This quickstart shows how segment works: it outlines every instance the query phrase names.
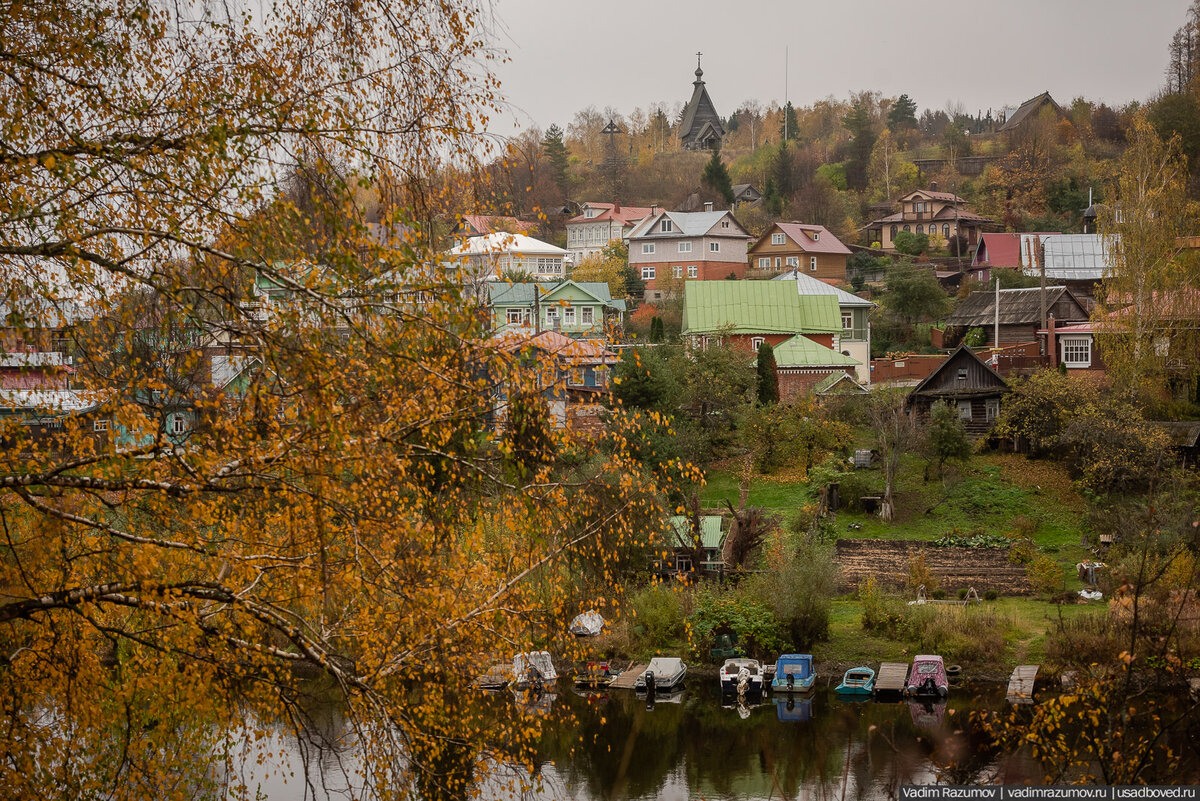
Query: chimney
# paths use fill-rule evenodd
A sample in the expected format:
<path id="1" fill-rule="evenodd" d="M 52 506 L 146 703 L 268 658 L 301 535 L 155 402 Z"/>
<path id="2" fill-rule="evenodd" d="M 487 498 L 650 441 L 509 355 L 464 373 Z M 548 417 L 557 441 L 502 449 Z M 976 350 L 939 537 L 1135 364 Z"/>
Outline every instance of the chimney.
<path id="1" fill-rule="evenodd" d="M 658 208 L 657 204 L 652 204 L 650 208 L 650 213 L 652 217 L 658 213 Z"/>
<path id="2" fill-rule="evenodd" d="M 929 191 L 935 192 L 938 191 L 938 185 L 936 181 L 931 181 L 929 185 Z"/>
<path id="3" fill-rule="evenodd" d="M 704 211 L 709 212 L 713 211 L 713 206 L 714 206 L 713 202 L 709 201 L 704 203 Z"/>
<path id="4" fill-rule="evenodd" d="M 621 206 L 619 201 L 615 201 L 613 206 L 613 210 L 614 214 L 619 214 L 621 211 Z"/>

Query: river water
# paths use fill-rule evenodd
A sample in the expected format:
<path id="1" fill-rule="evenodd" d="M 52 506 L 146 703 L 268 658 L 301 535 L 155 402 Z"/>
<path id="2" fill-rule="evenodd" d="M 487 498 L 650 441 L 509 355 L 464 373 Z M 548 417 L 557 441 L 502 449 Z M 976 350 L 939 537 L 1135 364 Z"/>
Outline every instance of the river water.
<path id="1" fill-rule="evenodd" d="M 902 784 L 1042 783 L 1041 768 L 1026 754 L 1001 754 L 987 748 L 987 740 L 971 725 L 971 711 L 1006 709 L 1003 686 L 992 684 L 954 686 L 948 701 L 848 701 L 823 688 L 794 701 L 767 696 L 758 703 L 741 705 L 721 696 L 715 679 L 690 678 L 684 692 L 649 703 L 628 690 L 584 695 L 561 682 L 556 693 L 535 700 L 506 691 L 478 699 L 496 714 L 535 717 L 543 722 L 532 787 L 519 792 L 497 779 L 482 787 L 481 798 L 568 799 L 572 801 L 651 799 L 895 799 Z M 244 752 L 237 773 L 252 797 L 275 800 L 300 798 L 335 799 L 356 797 L 344 776 L 354 763 L 353 748 L 317 748 L 282 734 Z"/>

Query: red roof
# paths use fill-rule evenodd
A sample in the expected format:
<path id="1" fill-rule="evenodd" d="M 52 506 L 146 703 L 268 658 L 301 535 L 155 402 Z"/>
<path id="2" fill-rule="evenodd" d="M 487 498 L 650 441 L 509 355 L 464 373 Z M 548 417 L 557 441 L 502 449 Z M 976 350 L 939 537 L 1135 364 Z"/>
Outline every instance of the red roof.
<path id="1" fill-rule="evenodd" d="M 461 215 L 462 221 L 470 226 L 480 235 L 485 235 L 495 232 L 507 230 L 516 233 L 526 233 L 536 230 L 538 224 L 531 222 L 522 222 L 510 216 L 472 214 Z"/>
<path id="2" fill-rule="evenodd" d="M 983 233 L 973 261 L 971 266 L 986 265 L 1008 268 L 1019 268 L 1021 264 L 1020 259 L 1020 234 L 1004 233 Z"/>
<path id="3" fill-rule="evenodd" d="M 774 225 L 807 253 L 819 253 L 848 255 L 852 252 L 835 236 L 824 227 L 820 225 L 804 224 L 796 222 L 786 223 L 781 222 Z"/>
<path id="4" fill-rule="evenodd" d="M 632 225 L 650 215 L 652 211 L 649 207 L 620 206 L 618 210 L 616 204 L 604 203 L 594 203 L 590 202 L 586 205 L 596 209 L 604 209 L 602 212 L 591 217 L 587 217 L 582 214 L 568 220 L 566 224 L 577 223 L 594 222 L 608 220 L 617 220 L 626 225 Z"/>
<path id="5" fill-rule="evenodd" d="M 499 348 L 506 352 L 514 352 L 530 346 L 554 355 L 558 355 L 578 361 L 614 361 L 619 357 L 598 342 L 568 337 L 556 331 L 548 330 L 529 336 L 516 332 L 505 332 L 496 338 Z"/>

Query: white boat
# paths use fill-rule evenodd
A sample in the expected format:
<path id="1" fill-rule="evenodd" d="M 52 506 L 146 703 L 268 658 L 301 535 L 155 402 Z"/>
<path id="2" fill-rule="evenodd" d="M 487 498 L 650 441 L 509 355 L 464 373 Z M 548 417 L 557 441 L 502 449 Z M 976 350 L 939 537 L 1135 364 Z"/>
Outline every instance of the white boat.
<path id="1" fill-rule="evenodd" d="M 556 682 L 558 678 L 549 653 L 545 651 L 532 652 L 515 654 L 513 662 L 513 686 L 518 689 L 533 688 L 537 689 L 552 688 Z"/>
<path id="2" fill-rule="evenodd" d="M 572 620 L 569 627 L 569 631 L 576 636 L 581 637 L 592 636 L 596 636 L 600 634 L 605 624 L 605 620 L 600 613 L 593 609 L 580 614 Z"/>
<path id="3" fill-rule="evenodd" d="M 635 691 L 644 692 L 656 692 L 669 691 L 681 685 L 687 672 L 687 667 L 679 658 L 663 657 L 655 657 L 649 664 L 646 671 L 635 679 Z"/>
<path id="4" fill-rule="evenodd" d="M 759 661 L 747 658 L 732 658 L 726 660 L 720 671 L 720 679 L 722 693 L 761 693 L 763 689 L 763 674 Z"/>

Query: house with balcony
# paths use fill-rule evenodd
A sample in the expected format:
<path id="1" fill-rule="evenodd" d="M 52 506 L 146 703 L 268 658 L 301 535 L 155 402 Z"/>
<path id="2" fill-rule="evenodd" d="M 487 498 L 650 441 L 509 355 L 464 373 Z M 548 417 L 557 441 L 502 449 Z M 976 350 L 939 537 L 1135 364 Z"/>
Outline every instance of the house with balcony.
<path id="1" fill-rule="evenodd" d="M 644 207 L 624 206 L 618 202 L 612 203 L 585 202 L 581 207 L 581 213 L 566 222 L 567 246 L 572 264 L 578 264 L 586 257 L 598 254 L 609 244 L 616 241 L 623 241 L 639 222 L 658 211 L 657 206 Z"/>
<path id="2" fill-rule="evenodd" d="M 578 339 L 607 339 L 608 323 L 620 324 L 627 308 L 624 299 L 611 299 L 609 285 L 603 282 L 576 282 L 568 280 L 557 282 L 534 282 L 510 283 L 503 281 L 492 282 L 488 287 L 493 330 L 522 331 L 528 334 L 534 334 L 544 331 L 555 331 L 567 337 Z"/>
<path id="3" fill-rule="evenodd" d="M 859 382 L 869 385 L 871 380 L 870 363 L 870 312 L 875 304 L 815 278 L 799 270 L 793 270 L 775 277 L 772 281 L 794 281 L 799 295 L 825 295 L 834 297 L 837 301 L 841 322 L 841 330 L 838 340 L 838 350 L 845 356 L 856 361 L 855 376 Z"/>
<path id="4" fill-rule="evenodd" d="M 861 229 L 870 243 L 878 242 L 884 251 L 895 251 L 895 237 L 902 232 L 910 232 L 918 234 L 939 235 L 946 240 L 959 234 L 965 236 L 969 248 L 975 248 L 983 231 L 1000 227 L 995 222 L 971 211 L 968 202 L 955 194 L 937 191 L 935 183 L 929 190 L 914 190 L 898 200 L 900 211 L 872 221 Z"/>
<path id="5" fill-rule="evenodd" d="M 536 281 L 550 281 L 561 280 L 565 277 L 567 250 L 522 234 L 500 232 L 466 239 L 444 253 L 443 258 L 448 272 L 456 275 L 468 294 L 485 303 L 488 297 L 487 284 L 507 274 L 520 274 Z"/>
<path id="6" fill-rule="evenodd" d="M 644 219 L 629 233 L 629 262 L 631 267 L 639 272 L 645 285 L 646 301 L 655 301 L 681 291 L 685 281 L 722 281 L 730 277 L 744 278 L 747 266 L 746 257 L 748 243 L 754 238 L 729 211 L 714 211 L 711 203 L 706 203 L 703 212 L 675 212 L 661 211 Z"/>
<path id="7" fill-rule="evenodd" d="M 792 271 L 800 271 L 812 277 L 831 284 L 846 284 L 847 260 L 851 252 L 841 241 L 823 226 L 810 224 L 777 222 L 771 225 L 748 249 L 748 260 L 750 269 L 763 273 L 782 273 Z"/>

